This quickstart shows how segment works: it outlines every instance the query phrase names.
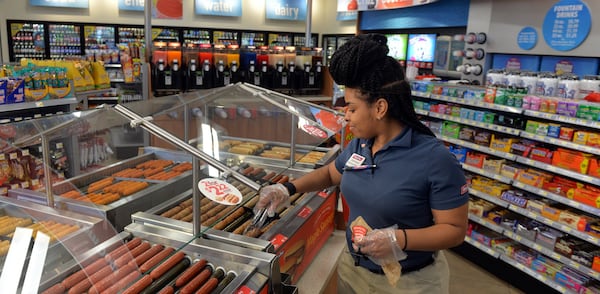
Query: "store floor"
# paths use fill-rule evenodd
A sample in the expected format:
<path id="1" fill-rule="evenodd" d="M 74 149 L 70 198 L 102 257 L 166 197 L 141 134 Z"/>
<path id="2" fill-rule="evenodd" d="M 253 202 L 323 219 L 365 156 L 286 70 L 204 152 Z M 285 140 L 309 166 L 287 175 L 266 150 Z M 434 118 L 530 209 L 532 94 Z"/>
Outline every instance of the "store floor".
<path id="1" fill-rule="evenodd" d="M 492 294 L 515 294 L 523 292 L 491 274 L 473 263 L 452 251 L 446 250 L 445 252 L 449 265 L 451 274 L 450 281 L 450 294 L 477 294 L 481 293 Z M 335 286 L 331 285 L 335 282 L 336 277 L 335 270 L 335 264 L 340 253 L 345 246 L 344 231 L 336 230 L 330 237 L 327 242 L 317 255 L 307 270 L 300 279 L 297 284 L 299 294 L 312 294 L 316 293 L 331 294 L 335 293 Z"/>
<path id="2" fill-rule="evenodd" d="M 463 257 L 452 252 L 453 251 L 445 250 L 445 255 L 448 261 L 451 275 L 450 280 L 450 294 L 477 294 L 481 293 L 492 294 L 510 294 L 523 293 L 523 292 L 479 267 Z"/>

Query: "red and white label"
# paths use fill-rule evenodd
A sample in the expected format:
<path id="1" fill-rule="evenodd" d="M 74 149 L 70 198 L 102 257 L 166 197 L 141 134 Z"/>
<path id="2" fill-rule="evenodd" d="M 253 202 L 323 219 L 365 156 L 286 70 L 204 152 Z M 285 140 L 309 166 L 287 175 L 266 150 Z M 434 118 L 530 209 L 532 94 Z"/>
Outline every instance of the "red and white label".
<path id="1" fill-rule="evenodd" d="M 281 234 L 276 234 L 270 241 L 270 242 L 274 247 L 275 251 L 276 250 L 284 244 L 288 239 L 289 238 Z"/>
<path id="2" fill-rule="evenodd" d="M 328 133 L 315 126 L 306 124 L 308 125 L 302 125 L 302 129 L 307 133 L 312 136 L 325 139 L 326 138 L 328 138 Z"/>
<path id="3" fill-rule="evenodd" d="M 242 194 L 237 188 L 230 184 L 222 180 L 213 178 L 206 178 L 198 181 L 198 187 L 201 193 L 206 197 L 213 201 L 226 205 L 236 205 L 242 202 Z"/>
<path id="4" fill-rule="evenodd" d="M 360 241 L 364 236 L 366 236 L 368 230 L 366 227 L 357 225 L 357 226 L 352 227 L 352 240 Z"/>

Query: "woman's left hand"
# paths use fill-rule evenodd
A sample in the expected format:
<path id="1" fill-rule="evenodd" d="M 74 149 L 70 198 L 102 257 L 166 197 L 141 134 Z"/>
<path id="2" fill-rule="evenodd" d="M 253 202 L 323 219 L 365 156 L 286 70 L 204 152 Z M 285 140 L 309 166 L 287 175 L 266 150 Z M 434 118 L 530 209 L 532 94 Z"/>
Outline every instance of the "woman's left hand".
<path id="1" fill-rule="evenodd" d="M 353 247 L 356 252 L 362 253 L 369 257 L 373 262 L 379 265 L 383 265 L 392 262 L 396 262 L 405 259 L 407 256 L 405 252 L 401 249 L 396 240 L 396 227 L 390 227 L 392 228 L 378 229 L 368 232 L 364 237 L 359 240 L 354 240 Z"/>

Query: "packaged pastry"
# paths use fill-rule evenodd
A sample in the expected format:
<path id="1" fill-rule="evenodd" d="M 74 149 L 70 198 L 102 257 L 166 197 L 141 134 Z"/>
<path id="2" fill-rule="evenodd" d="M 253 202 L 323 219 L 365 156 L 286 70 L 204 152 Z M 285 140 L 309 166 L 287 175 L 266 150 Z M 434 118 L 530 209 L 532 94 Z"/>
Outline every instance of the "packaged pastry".
<path id="1" fill-rule="evenodd" d="M 395 286 L 397 283 L 401 275 L 401 267 L 400 263 L 396 260 L 390 260 L 381 265 L 385 275 L 390 285 Z M 365 236 L 372 229 L 360 215 L 352 222 L 350 226 L 352 233 L 352 240 L 359 240 Z"/>

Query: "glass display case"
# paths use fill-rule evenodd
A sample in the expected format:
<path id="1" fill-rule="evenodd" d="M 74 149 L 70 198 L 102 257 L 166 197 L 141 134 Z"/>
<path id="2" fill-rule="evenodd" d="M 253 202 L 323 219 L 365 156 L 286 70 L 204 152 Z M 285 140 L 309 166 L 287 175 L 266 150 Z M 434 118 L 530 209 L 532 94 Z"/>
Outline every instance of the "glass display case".
<path id="1" fill-rule="evenodd" d="M 17 158 L 7 158 L 7 164 L 29 164 L 28 177 L 21 179 L 30 183 L 29 189 L 8 189 L 8 201 L 26 201 L 27 205 L 80 214 L 103 220 L 116 235 L 107 240 L 103 238 L 81 250 L 75 261 L 53 270 L 51 276 L 40 279 L 39 290 L 62 293 L 72 290 L 95 291 L 132 287 L 156 292 L 167 286 L 181 291 L 186 284 L 174 281 L 183 271 L 200 269 L 216 279 L 203 282 L 225 294 L 245 290 L 257 292 L 284 293 L 287 282 L 295 282 L 333 230 L 336 196 L 332 189 L 311 193 L 292 195 L 292 206 L 283 209 L 275 216 L 257 225 L 253 207 L 258 199 L 257 193 L 262 185 L 290 180 L 330 162 L 339 150 L 339 146 L 327 144 L 329 137 L 342 128 L 342 115 L 334 111 L 258 87 L 241 84 L 120 105 L 11 124 L 12 132 L 3 132 L 4 151 L 17 153 Z M 44 162 L 52 161 L 50 147 L 56 141 L 67 142 L 92 135 L 105 140 L 105 144 L 82 150 L 80 145 L 71 146 L 71 164 L 95 164 L 96 168 L 76 177 L 65 179 Z M 150 146 L 117 154 L 113 148 L 114 134 L 124 128 L 130 129 L 132 133 L 150 137 Z M 150 252 L 163 258 L 152 266 L 144 262 L 143 252 Z M 40 148 L 42 158 L 20 158 L 28 156 L 27 148 Z"/>

